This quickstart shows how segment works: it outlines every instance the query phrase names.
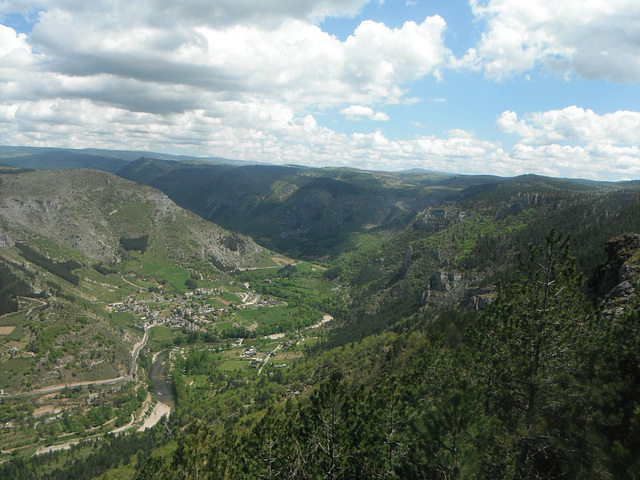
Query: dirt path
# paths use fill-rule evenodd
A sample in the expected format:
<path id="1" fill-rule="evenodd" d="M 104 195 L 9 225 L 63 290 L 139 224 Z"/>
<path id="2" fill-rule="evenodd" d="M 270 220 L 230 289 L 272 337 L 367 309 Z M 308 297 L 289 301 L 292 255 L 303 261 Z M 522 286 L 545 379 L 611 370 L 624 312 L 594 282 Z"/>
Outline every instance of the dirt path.
<path id="1" fill-rule="evenodd" d="M 89 438 L 71 440 L 65 443 L 54 445 L 47 446 L 39 448 L 33 455 L 38 455 L 55 451 L 64 450 L 68 450 L 74 445 L 82 441 L 90 439 Z"/>
<path id="2" fill-rule="evenodd" d="M 140 285 L 138 285 L 126 279 L 122 276 L 121 275 L 121 279 L 127 283 L 128 283 L 133 286 L 137 288 L 141 288 Z"/>
<path id="3" fill-rule="evenodd" d="M 334 319 L 335 318 L 330 315 L 326 314 L 323 316 L 323 320 L 322 320 L 316 324 L 309 327 L 307 328 L 310 329 L 314 329 L 318 328 Z"/>

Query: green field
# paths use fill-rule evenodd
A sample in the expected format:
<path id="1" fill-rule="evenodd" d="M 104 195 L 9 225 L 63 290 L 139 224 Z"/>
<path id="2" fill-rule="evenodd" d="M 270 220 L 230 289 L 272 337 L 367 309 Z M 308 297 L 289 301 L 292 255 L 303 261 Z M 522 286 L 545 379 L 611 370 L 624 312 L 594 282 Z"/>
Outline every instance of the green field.
<path id="1" fill-rule="evenodd" d="M 225 322 L 216 322 L 216 328 L 221 332 L 226 332 L 232 329 L 235 322 L 227 321 L 223 321 Z"/>
<path id="2" fill-rule="evenodd" d="M 246 325 L 257 323 L 259 327 L 276 327 L 283 326 L 283 328 L 289 326 L 288 329 L 292 329 L 299 309 L 286 306 L 276 306 L 267 308 L 247 308 L 238 310 L 236 315 L 243 319 L 242 323 Z"/>
<path id="3" fill-rule="evenodd" d="M 221 371 L 227 372 L 231 372 L 239 370 L 244 370 L 248 368 L 249 362 L 246 360 L 228 360 L 220 365 L 218 368 Z"/>
<path id="4" fill-rule="evenodd" d="M 227 301 L 228 302 L 241 303 L 241 298 L 234 294 L 229 292 L 225 292 L 222 296 L 222 299 Z"/>
<path id="5" fill-rule="evenodd" d="M 212 307 L 217 309 L 222 308 L 227 306 L 227 304 L 216 298 L 210 298 L 206 300 L 206 303 Z"/>
<path id="6" fill-rule="evenodd" d="M 180 331 L 163 326 L 157 326 L 150 329 L 149 338 L 149 342 L 157 342 L 161 343 L 170 341 L 171 342 L 178 336 L 182 335 Z"/>
<path id="7" fill-rule="evenodd" d="M 135 325 L 139 324 L 138 320 L 132 313 L 128 312 L 113 312 L 110 316 L 110 323 L 115 326 L 118 326 L 122 328 L 128 329 Z"/>
<path id="8" fill-rule="evenodd" d="M 175 265 L 175 262 L 169 259 L 163 247 L 158 247 L 158 242 L 150 239 L 150 245 L 146 252 L 142 254 L 136 251 L 127 252 L 125 259 L 123 270 L 136 273 L 143 279 L 148 279 L 157 282 L 163 280 L 167 282 L 180 292 L 188 291 L 185 282 L 190 276 L 189 271 L 184 268 Z M 148 287 L 154 284 L 148 282 L 141 286 Z"/>
<path id="9" fill-rule="evenodd" d="M 0 362 L 0 388 L 7 389 L 17 389 L 21 387 L 25 380 L 25 373 L 32 370 L 31 369 L 33 362 L 31 358 L 14 358 L 7 361 Z"/>

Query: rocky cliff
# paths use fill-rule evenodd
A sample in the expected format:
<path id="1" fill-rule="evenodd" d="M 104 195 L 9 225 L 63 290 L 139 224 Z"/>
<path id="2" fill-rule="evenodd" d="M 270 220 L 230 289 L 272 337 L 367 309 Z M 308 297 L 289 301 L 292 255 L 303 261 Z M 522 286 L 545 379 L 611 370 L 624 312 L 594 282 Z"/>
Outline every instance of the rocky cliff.
<path id="1" fill-rule="evenodd" d="M 598 268 L 588 286 L 588 292 L 591 298 L 596 300 L 600 299 L 604 302 L 603 309 L 604 316 L 618 317 L 623 311 L 636 297 L 637 286 L 640 279 L 640 233 L 630 233 L 615 238 L 607 242 L 605 249 L 607 254 L 607 262 Z"/>
<path id="2" fill-rule="evenodd" d="M 198 254 L 224 270 L 250 266 L 269 254 L 249 238 L 226 230 L 178 206 L 163 193 L 151 187 L 139 185 L 111 174 L 92 170 L 72 170 L 68 171 L 38 171 L 0 176 L 0 241 L 3 246 L 10 246 L 17 242 L 28 241 L 39 235 L 47 237 L 64 246 L 72 248 L 92 260 L 113 263 L 118 262 L 121 251 L 121 239 L 149 235 L 149 240 L 162 245 L 168 256 L 177 260 Z"/>

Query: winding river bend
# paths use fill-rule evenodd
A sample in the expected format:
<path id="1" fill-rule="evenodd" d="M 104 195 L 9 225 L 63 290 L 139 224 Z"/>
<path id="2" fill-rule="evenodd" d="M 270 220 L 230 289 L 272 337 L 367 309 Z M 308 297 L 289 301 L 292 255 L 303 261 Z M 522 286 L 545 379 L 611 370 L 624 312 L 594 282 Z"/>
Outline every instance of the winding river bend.
<path id="1" fill-rule="evenodd" d="M 172 411 L 175 407 L 176 401 L 171 382 L 167 380 L 166 373 L 166 361 L 169 354 L 169 350 L 164 350 L 157 355 L 152 365 L 150 377 L 153 381 L 155 386 L 154 395 L 157 401 L 169 406 Z"/>

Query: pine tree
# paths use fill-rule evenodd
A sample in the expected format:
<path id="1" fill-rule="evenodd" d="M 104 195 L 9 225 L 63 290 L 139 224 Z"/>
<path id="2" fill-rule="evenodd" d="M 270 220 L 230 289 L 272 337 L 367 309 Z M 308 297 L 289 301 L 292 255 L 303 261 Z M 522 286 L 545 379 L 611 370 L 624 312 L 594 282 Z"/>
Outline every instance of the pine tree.
<path id="1" fill-rule="evenodd" d="M 304 402 L 299 413 L 299 422 L 302 427 L 299 432 L 300 444 L 303 448 L 303 456 L 308 463 L 309 473 L 312 478 L 342 478 L 343 469 L 348 459 L 350 447 L 355 443 L 348 437 L 345 419 L 349 418 L 351 402 L 346 390 L 342 374 L 335 371 L 330 374 L 328 379 L 321 383 L 311 396 L 308 402 Z"/>
<path id="2" fill-rule="evenodd" d="M 481 318 L 474 332 L 473 345 L 478 378 L 484 395 L 484 422 L 479 429 L 480 444 L 484 446 L 485 475 L 489 477 L 518 478 L 552 478 L 577 475 L 576 468 L 584 474 L 581 463 L 574 459 L 583 455 L 585 446 L 581 439 L 580 427 L 588 415 L 589 405 L 586 396 L 583 368 L 590 349 L 590 327 L 593 316 L 581 289 L 583 281 L 576 271 L 575 262 L 569 253 L 569 239 L 551 230 L 543 246 L 531 247 L 528 258 L 520 262 L 518 281 L 500 290 L 497 299 Z"/>

